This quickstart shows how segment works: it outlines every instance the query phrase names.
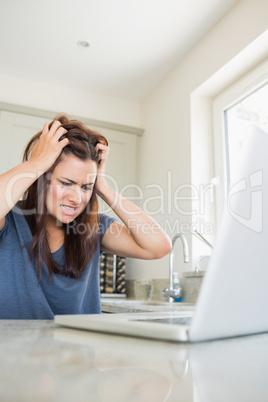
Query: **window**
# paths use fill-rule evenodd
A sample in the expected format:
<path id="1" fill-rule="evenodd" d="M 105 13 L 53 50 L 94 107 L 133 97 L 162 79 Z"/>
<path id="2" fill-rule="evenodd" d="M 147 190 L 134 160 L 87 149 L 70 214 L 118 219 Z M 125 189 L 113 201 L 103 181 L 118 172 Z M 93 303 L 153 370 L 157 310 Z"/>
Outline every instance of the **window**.
<path id="1" fill-rule="evenodd" d="M 218 182 L 216 190 L 216 198 L 217 224 L 219 224 L 227 197 L 228 189 L 232 180 L 232 175 L 235 169 L 237 160 L 243 151 L 243 147 L 245 128 L 248 124 L 255 123 L 268 128 L 268 109 L 267 105 L 268 93 L 268 62 L 265 62 L 242 79 L 234 84 L 216 98 L 213 103 L 214 137 L 214 149 L 215 171 Z"/>
<path id="2" fill-rule="evenodd" d="M 235 169 L 237 161 L 243 151 L 243 145 L 245 138 L 245 129 L 249 124 L 254 123 L 268 128 L 268 108 L 267 104 L 268 94 L 268 83 L 257 89 L 252 93 L 225 111 L 224 122 L 225 120 L 225 133 L 226 155 L 226 166 L 227 170 L 226 174 L 227 178 L 227 187 L 228 189 L 231 181 L 232 183 L 232 175 Z"/>

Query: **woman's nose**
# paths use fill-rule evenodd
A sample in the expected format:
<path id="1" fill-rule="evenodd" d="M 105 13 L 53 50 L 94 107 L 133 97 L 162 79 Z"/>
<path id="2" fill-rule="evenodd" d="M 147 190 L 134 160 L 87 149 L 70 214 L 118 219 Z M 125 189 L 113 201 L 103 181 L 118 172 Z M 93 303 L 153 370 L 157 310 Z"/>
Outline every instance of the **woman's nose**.
<path id="1" fill-rule="evenodd" d="M 73 189 L 75 188 L 71 189 L 70 190 L 68 193 L 68 197 L 69 201 L 71 201 L 78 204 L 81 203 L 82 199 L 81 195 L 81 191 L 78 189 Z"/>

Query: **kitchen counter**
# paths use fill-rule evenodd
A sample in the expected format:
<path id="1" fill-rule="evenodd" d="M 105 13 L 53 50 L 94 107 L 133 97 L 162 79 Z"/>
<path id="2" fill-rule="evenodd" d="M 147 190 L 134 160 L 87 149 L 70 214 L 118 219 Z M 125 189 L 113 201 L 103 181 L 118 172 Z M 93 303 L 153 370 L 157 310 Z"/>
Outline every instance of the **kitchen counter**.
<path id="1" fill-rule="evenodd" d="M 102 312 L 107 313 L 127 313 L 150 312 L 155 312 L 164 311 L 168 312 L 173 311 L 191 311 L 195 309 L 195 306 L 191 303 L 173 302 L 173 303 L 157 301 L 153 301 L 132 299 L 124 298 L 126 299 L 104 298 L 101 301 L 101 306 Z"/>
<path id="2" fill-rule="evenodd" d="M 82 402 L 86 401 L 95 402 L 158 402 L 162 401 L 175 402 L 227 402 L 264 402 L 268 400 L 268 334 L 196 344 L 184 344 L 154 341 L 68 329 L 55 325 L 53 321 L 39 320 L 0 320 L 0 398 L 1 402 Z"/>

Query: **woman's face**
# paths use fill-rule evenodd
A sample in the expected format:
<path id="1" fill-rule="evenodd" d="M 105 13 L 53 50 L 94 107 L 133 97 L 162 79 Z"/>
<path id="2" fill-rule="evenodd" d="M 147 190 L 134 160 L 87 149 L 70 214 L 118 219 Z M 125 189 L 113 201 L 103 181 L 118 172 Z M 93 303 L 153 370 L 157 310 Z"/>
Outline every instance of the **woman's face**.
<path id="1" fill-rule="evenodd" d="M 91 160 L 84 161 L 72 155 L 63 155 L 60 163 L 55 168 L 52 174 L 51 180 L 48 191 L 46 203 L 48 213 L 57 220 L 63 223 L 70 223 L 84 210 L 91 197 L 97 174 L 97 166 L 95 162 Z"/>

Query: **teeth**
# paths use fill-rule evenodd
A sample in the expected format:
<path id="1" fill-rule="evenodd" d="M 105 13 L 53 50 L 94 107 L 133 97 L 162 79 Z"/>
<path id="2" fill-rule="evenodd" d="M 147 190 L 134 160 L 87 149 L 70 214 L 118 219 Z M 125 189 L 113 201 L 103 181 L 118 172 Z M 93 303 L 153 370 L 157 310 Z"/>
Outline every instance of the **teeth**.
<path id="1" fill-rule="evenodd" d="M 75 209 L 76 208 L 66 206 L 64 205 L 60 205 L 65 209 L 70 211 L 74 211 Z"/>

